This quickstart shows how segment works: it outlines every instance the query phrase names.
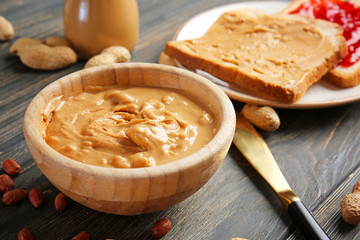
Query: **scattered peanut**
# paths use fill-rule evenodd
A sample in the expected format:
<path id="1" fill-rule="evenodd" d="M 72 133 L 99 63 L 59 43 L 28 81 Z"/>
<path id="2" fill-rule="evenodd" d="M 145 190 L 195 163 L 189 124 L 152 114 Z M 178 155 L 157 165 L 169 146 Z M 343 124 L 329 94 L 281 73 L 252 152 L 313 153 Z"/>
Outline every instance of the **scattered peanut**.
<path id="1" fill-rule="evenodd" d="M 21 230 L 18 234 L 18 240 L 34 240 L 34 237 L 32 233 L 28 228 L 25 228 Z"/>
<path id="2" fill-rule="evenodd" d="M 169 219 L 163 218 L 165 219 L 161 219 L 155 223 L 152 229 L 152 236 L 155 238 L 160 238 L 166 235 L 171 228 L 171 221 Z"/>
<path id="3" fill-rule="evenodd" d="M 28 190 L 25 188 L 20 188 L 16 189 L 5 192 L 2 198 L 2 204 L 7 205 L 12 205 L 17 203 L 24 199 L 28 194 Z"/>
<path id="4" fill-rule="evenodd" d="M 3 174 L 1 175 L 0 176 L 0 191 L 2 192 L 6 192 L 11 190 L 14 189 L 14 182 L 7 174 Z"/>
<path id="5" fill-rule="evenodd" d="M 266 131 L 271 132 L 272 132 L 278 129 L 280 125 L 280 120 L 276 112 L 273 108 L 266 106 L 261 107 L 259 106 L 249 104 L 245 104 L 241 112 L 244 116 L 246 118 L 254 125 L 259 128 Z"/>
<path id="6" fill-rule="evenodd" d="M 88 232 L 84 231 L 81 232 L 71 239 L 74 240 L 90 240 L 90 234 Z"/>
<path id="7" fill-rule="evenodd" d="M 177 66 L 176 65 L 173 59 L 168 56 L 168 55 L 163 52 L 162 51 L 159 57 L 158 62 L 160 64 L 161 64 L 173 66 Z"/>
<path id="8" fill-rule="evenodd" d="M 88 60 L 84 67 L 85 68 L 87 68 L 102 65 L 116 63 L 129 62 L 131 55 L 128 49 L 124 47 L 120 46 L 113 46 L 105 49 L 98 55 L 94 56 Z"/>
<path id="9" fill-rule="evenodd" d="M 49 38 L 43 41 L 29 38 L 21 38 L 14 42 L 10 49 L 10 53 L 19 56 L 22 63 L 27 66 L 34 69 L 45 70 L 54 70 L 62 68 L 74 63 L 77 61 L 77 54 L 69 47 L 62 45 L 66 43 L 55 43 L 61 45 L 46 45 L 46 41 L 50 44 L 55 44 L 53 40 L 49 40 Z M 58 41 L 59 39 L 55 40 Z"/>
<path id="10" fill-rule="evenodd" d="M 31 45 L 44 44 L 50 47 L 63 46 L 67 47 L 71 47 L 69 42 L 65 39 L 60 37 L 52 36 L 54 37 L 50 37 L 43 40 L 34 39 L 30 38 L 21 38 L 16 40 L 12 45 L 9 50 L 11 54 L 18 56 L 22 49 L 25 48 L 31 47 Z"/>
<path id="11" fill-rule="evenodd" d="M 29 200 L 32 205 L 37 208 L 38 207 L 42 205 L 44 203 L 45 199 L 43 194 L 39 188 L 32 188 L 29 193 Z"/>
<path id="12" fill-rule="evenodd" d="M 55 209 L 60 212 L 62 212 L 67 208 L 68 202 L 68 198 L 65 194 L 61 193 L 59 193 L 56 197 L 54 203 Z"/>
<path id="13" fill-rule="evenodd" d="M 15 31 L 13 26 L 11 22 L 10 22 L 5 18 L 2 16 L 0 16 L 0 41 L 7 41 L 13 38 Z"/>
<path id="14" fill-rule="evenodd" d="M 47 38 L 46 39 L 42 41 L 45 45 L 52 47 L 59 46 L 65 46 L 71 48 L 71 45 L 68 40 L 65 39 L 60 37 L 54 36 Z"/>
<path id="15" fill-rule="evenodd" d="M 30 46 L 40 44 L 42 43 L 41 40 L 34 39 L 28 38 L 20 38 L 15 41 L 10 48 L 9 52 L 14 55 L 16 56 L 20 56 L 20 51 L 21 53 L 24 48 L 32 47 Z"/>
<path id="16" fill-rule="evenodd" d="M 18 163 L 11 159 L 8 159 L 4 161 L 2 166 L 5 172 L 10 175 L 16 175 L 20 173 L 22 169 L 21 170 L 21 166 Z"/>
<path id="17" fill-rule="evenodd" d="M 342 199 L 341 204 L 341 208 L 342 214 L 344 221 L 350 224 L 356 224 L 360 223 L 360 181 L 358 181 L 354 186 L 351 194 L 348 194 Z"/>
<path id="18" fill-rule="evenodd" d="M 77 56 L 75 52 L 70 48 L 62 46 L 52 47 L 42 44 L 34 45 L 34 48 L 26 48 L 20 56 L 21 62 L 27 66 L 34 69 L 47 70 L 54 70 L 62 68 L 67 66 L 77 61 Z"/>

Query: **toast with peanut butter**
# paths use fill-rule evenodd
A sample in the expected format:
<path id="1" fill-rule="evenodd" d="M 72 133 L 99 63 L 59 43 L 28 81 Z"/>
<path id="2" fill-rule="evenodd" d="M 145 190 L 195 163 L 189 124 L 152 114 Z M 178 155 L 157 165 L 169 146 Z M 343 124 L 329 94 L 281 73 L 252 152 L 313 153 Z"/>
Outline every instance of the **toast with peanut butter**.
<path id="1" fill-rule="evenodd" d="M 234 83 L 250 91 L 256 96 L 279 101 L 285 103 L 292 103 L 300 99 L 309 87 L 327 73 L 346 53 L 347 49 L 345 40 L 342 34 L 342 28 L 336 24 L 321 20 L 316 20 L 297 15 L 267 15 L 263 11 L 254 9 L 240 9 L 222 14 L 218 20 L 211 26 L 205 35 L 197 39 L 178 41 L 171 41 L 167 43 L 164 50 L 166 54 L 188 68 L 202 70 L 222 80 Z"/>
<path id="2" fill-rule="evenodd" d="M 346 27 L 344 32 L 344 36 L 348 36 L 347 42 L 349 43 L 348 48 L 352 48 L 356 55 L 360 55 L 356 52 L 360 50 L 358 34 L 352 34 L 352 31 L 357 31 L 359 23 L 358 22 L 358 12 L 360 11 L 360 7 L 354 3 L 336 0 L 312 0 L 312 3 L 308 0 L 295 0 L 286 8 L 281 12 L 282 14 L 295 13 L 299 13 L 303 15 L 313 16 L 317 19 L 317 15 L 325 20 L 334 21 L 345 16 L 350 16 L 350 19 L 341 19 L 340 21 L 345 23 Z M 356 86 L 360 84 L 360 61 L 357 59 L 352 59 L 350 50 L 348 54 L 343 60 L 324 76 L 324 79 L 338 87 L 343 88 L 347 88 Z M 303 8 L 303 4 L 310 4 L 320 5 L 317 8 L 311 7 L 309 9 Z M 357 23 L 353 23 L 352 27 L 350 26 L 351 22 L 351 15 L 356 13 L 356 19 Z M 331 11 L 331 14 L 324 14 L 326 10 Z M 341 4 L 344 4 L 344 8 L 341 8 Z M 326 19 L 328 15 L 330 19 Z"/>

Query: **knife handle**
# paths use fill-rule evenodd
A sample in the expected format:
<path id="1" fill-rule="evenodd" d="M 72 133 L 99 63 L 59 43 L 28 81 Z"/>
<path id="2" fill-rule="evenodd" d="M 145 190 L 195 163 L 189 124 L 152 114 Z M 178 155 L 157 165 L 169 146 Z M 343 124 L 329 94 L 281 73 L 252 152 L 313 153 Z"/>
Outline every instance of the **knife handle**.
<path id="1" fill-rule="evenodd" d="M 320 226 L 309 212 L 308 210 L 300 200 L 296 200 L 289 204 L 288 208 L 288 212 L 295 221 L 300 228 L 301 228 L 303 232 L 307 237 L 307 238 L 317 240 L 330 240 L 330 239 Z"/>

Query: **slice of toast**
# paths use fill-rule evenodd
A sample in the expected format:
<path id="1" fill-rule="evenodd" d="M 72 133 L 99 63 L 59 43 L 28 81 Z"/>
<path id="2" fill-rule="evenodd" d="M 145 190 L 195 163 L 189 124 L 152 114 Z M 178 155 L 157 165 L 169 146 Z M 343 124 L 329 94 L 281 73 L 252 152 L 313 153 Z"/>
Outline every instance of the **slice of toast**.
<path id="1" fill-rule="evenodd" d="M 347 67 L 344 67 L 340 65 L 335 66 L 331 71 L 324 76 L 324 79 L 336 86 L 342 88 L 347 88 L 356 86 L 360 84 L 360 61 L 357 61 L 356 63 L 351 66 Z M 285 14 L 287 14 L 299 8 L 303 3 L 308 2 L 310 1 L 308 0 L 294 0 L 294 1 L 280 13 Z M 321 3 L 324 6 L 326 6 L 325 1 L 322 0 Z M 336 5 L 336 2 L 340 2 L 338 1 L 332 1 L 332 3 L 330 4 Z M 357 5 L 354 3 L 348 3 L 350 4 L 354 4 L 355 7 Z"/>
<path id="2" fill-rule="evenodd" d="M 312 19 L 296 15 L 268 15 L 260 10 L 243 8 L 235 11 L 226 12 L 213 24 L 205 35 L 198 39 L 168 42 L 165 47 L 165 53 L 186 67 L 205 71 L 222 80 L 235 83 L 240 86 L 253 92 L 257 96 L 280 101 L 286 103 L 292 103 L 301 98 L 309 87 L 329 71 L 346 53 L 347 48 L 345 40 L 342 35 L 342 28 L 335 24 L 325 21 Z"/>

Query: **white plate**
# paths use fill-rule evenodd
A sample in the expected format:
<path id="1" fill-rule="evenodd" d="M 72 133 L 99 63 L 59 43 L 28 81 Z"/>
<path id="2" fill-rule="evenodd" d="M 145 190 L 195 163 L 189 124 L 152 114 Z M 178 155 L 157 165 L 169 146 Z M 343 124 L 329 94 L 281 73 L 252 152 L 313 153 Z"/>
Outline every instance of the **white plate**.
<path id="1" fill-rule="evenodd" d="M 338 88 L 329 84 L 325 81 L 321 80 L 310 87 L 303 97 L 295 103 L 291 104 L 285 104 L 256 97 L 253 96 L 247 93 L 247 91 L 233 84 L 221 80 L 203 71 L 197 70 L 197 73 L 204 76 L 215 83 L 224 90 L 229 97 L 235 100 L 260 105 L 264 105 L 282 108 L 321 108 L 335 106 L 354 102 L 360 100 L 360 85 L 356 87 L 344 89 Z M 221 14 L 227 11 L 245 7 L 252 8 L 258 8 L 270 14 L 278 12 L 285 8 L 290 3 L 285 1 L 259 1 L 255 2 L 245 2 L 226 5 L 211 9 L 201 13 L 188 20 L 177 32 L 173 38 L 177 40 L 182 40 L 198 38 L 205 34 L 208 29 L 218 18 Z M 176 61 L 177 66 L 184 68 L 184 67 Z"/>

